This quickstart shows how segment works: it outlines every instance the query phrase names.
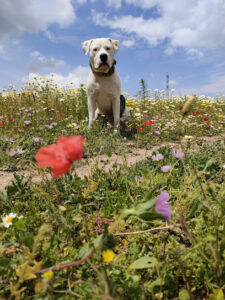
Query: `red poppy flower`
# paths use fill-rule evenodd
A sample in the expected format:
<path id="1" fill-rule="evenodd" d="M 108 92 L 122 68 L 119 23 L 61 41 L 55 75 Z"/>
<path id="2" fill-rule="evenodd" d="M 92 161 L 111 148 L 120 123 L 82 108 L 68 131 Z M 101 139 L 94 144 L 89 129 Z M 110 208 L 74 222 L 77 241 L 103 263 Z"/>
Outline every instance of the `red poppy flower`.
<path id="1" fill-rule="evenodd" d="M 58 116 L 62 116 L 62 113 L 58 113 Z"/>
<path id="2" fill-rule="evenodd" d="M 210 120 L 207 118 L 202 119 L 206 122 Z"/>
<path id="3" fill-rule="evenodd" d="M 57 140 L 57 144 L 53 144 L 45 147 L 40 148 L 36 155 L 36 160 L 39 166 L 43 168 L 46 167 L 51 167 L 52 171 L 53 177 L 56 178 L 68 172 L 72 165 L 73 161 L 81 159 L 83 156 L 83 144 L 84 140 L 83 136 L 78 135 L 80 136 L 60 137 Z"/>
<path id="4" fill-rule="evenodd" d="M 143 127 L 139 126 L 141 127 L 138 127 L 138 129 L 141 133 L 143 131 Z"/>
<path id="5" fill-rule="evenodd" d="M 154 124 L 154 121 L 150 120 L 149 119 L 149 124 L 152 125 Z"/>
<path id="6" fill-rule="evenodd" d="M 147 120 L 144 124 L 144 126 L 149 126 L 149 122 Z"/>
<path id="7" fill-rule="evenodd" d="M 3 122 L 1 120 L 0 123 L 0 127 L 3 126 Z"/>
<path id="8" fill-rule="evenodd" d="M 201 111 L 197 111 L 192 114 L 192 115 L 196 116 L 197 114 L 201 114 L 203 112 Z"/>
<path id="9" fill-rule="evenodd" d="M 14 119 L 13 117 L 9 117 L 8 119 L 11 123 L 12 121 L 13 123 Z"/>
<path id="10" fill-rule="evenodd" d="M 179 108 L 180 112 L 183 108 L 183 106 L 179 107 Z"/>

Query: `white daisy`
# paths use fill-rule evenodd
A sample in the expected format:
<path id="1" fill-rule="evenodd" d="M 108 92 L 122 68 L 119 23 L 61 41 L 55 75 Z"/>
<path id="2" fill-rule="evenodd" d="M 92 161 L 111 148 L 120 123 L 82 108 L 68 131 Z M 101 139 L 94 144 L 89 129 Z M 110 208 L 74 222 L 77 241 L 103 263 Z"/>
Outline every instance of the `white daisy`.
<path id="1" fill-rule="evenodd" d="M 3 217 L 2 221 L 3 219 L 2 225 L 3 223 L 3 226 L 7 228 L 11 226 L 12 224 L 13 219 L 18 215 L 15 213 L 10 213 L 10 214 L 4 217 Z"/>

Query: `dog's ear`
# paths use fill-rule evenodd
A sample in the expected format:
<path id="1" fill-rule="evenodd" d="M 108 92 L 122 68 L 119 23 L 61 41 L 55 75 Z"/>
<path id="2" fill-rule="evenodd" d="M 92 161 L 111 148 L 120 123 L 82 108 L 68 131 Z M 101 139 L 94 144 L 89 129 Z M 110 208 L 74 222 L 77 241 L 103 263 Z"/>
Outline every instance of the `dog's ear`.
<path id="1" fill-rule="evenodd" d="M 85 54 L 86 55 L 87 55 L 90 49 L 90 46 L 93 40 L 88 40 L 82 43 L 82 48 Z"/>
<path id="2" fill-rule="evenodd" d="M 110 38 L 109 39 L 111 43 L 112 43 L 115 54 L 118 50 L 119 46 L 119 41 L 118 40 L 114 40 Z"/>

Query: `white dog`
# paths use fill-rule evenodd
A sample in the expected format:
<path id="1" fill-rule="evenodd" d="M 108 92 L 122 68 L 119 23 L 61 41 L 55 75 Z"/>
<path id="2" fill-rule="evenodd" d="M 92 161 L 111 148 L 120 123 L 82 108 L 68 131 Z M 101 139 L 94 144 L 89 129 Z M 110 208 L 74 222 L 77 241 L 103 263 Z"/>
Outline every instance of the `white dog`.
<path id="1" fill-rule="evenodd" d="M 88 107 L 89 115 L 89 126 L 91 126 L 92 122 L 96 119 L 99 113 L 106 115 L 113 116 L 114 120 L 114 126 L 116 127 L 119 123 L 120 117 L 125 109 L 125 98 L 122 96 L 120 96 L 121 92 L 121 88 L 120 79 L 118 74 L 115 69 L 116 62 L 114 59 L 114 55 L 118 50 L 119 44 L 119 40 L 113 40 L 109 38 L 99 38 L 95 39 L 89 40 L 82 43 L 82 48 L 86 56 L 90 50 L 90 66 L 91 70 L 87 82 Z"/>

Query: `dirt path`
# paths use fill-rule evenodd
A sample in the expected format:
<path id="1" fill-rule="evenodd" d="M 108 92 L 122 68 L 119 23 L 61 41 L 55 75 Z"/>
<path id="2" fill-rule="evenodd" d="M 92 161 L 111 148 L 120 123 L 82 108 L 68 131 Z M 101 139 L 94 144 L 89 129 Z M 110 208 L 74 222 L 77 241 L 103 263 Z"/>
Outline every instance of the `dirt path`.
<path id="1" fill-rule="evenodd" d="M 178 143 L 165 142 L 155 146 L 148 150 L 140 148 L 135 148 L 135 145 L 131 143 L 129 146 L 131 152 L 126 154 L 122 155 L 113 154 L 110 158 L 104 154 L 87 160 L 82 160 L 86 163 L 84 166 L 76 168 L 76 173 L 79 177 L 83 178 L 90 175 L 91 171 L 94 166 L 98 166 L 100 168 L 104 168 L 106 172 L 110 170 L 116 164 L 118 168 L 126 162 L 127 166 L 130 166 L 138 162 L 146 159 L 146 157 L 151 156 L 153 152 L 158 150 L 161 147 L 167 146 L 172 147 L 178 147 Z M 5 188 L 14 179 L 13 172 L 0 171 L 0 190 Z M 35 171 L 19 171 L 15 173 L 27 177 L 32 176 L 32 181 L 37 183 L 42 180 L 41 176 Z M 213 143 L 224 138 L 225 138 L 225 134 L 221 134 L 220 136 L 207 137 L 203 137 L 200 139 L 206 142 Z M 194 145 L 193 149 L 197 150 L 198 146 Z"/>

